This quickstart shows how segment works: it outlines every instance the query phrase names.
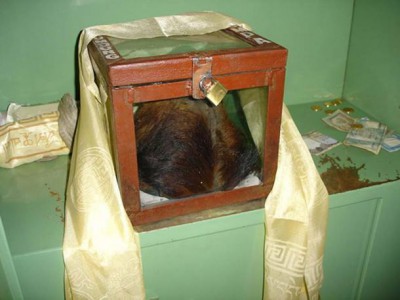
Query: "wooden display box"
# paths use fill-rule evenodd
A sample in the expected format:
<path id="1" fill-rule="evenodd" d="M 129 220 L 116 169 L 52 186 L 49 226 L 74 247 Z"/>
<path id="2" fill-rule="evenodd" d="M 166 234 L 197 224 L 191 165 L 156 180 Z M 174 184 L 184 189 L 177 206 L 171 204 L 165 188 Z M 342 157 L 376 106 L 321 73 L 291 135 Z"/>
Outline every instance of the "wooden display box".
<path id="1" fill-rule="evenodd" d="M 201 36 L 164 37 L 153 39 L 142 39 L 126 41 L 104 36 L 96 37 L 89 46 L 89 53 L 94 64 L 98 83 L 108 92 L 108 115 L 115 166 L 124 205 L 130 219 L 134 225 L 146 224 L 205 210 L 265 198 L 272 188 L 277 167 L 278 151 L 287 50 L 280 46 L 254 33 L 237 26 Z M 197 101 L 207 101 L 208 89 L 210 83 L 219 83 L 228 90 L 228 95 L 238 90 L 259 88 L 265 90 L 265 98 L 259 101 L 266 101 L 265 120 L 265 136 L 260 156 L 261 162 L 260 183 L 256 185 L 226 190 L 220 190 L 143 206 L 141 199 L 136 135 L 134 106 L 141 105 L 147 102 L 172 101 L 184 97 L 188 97 Z"/>

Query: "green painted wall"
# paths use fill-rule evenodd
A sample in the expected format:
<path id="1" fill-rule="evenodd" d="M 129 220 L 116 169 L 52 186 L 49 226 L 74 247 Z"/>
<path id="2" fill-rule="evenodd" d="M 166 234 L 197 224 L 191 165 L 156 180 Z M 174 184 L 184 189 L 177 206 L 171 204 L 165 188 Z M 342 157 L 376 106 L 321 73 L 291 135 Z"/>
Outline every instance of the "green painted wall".
<path id="1" fill-rule="evenodd" d="M 213 10 L 227 14 L 248 22 L 252 25 L 255 31 L 289 48 L 289 55 L 286 94 L 286 103 L 294 104 L 341 96 L 342 92 L 352 14 L 353 0 L 253 0 L 243 1 L 239 0 L 221 1 L 207 0 L 197 1 L 175 0 L 143 0 L 139 1 L 125 0 L 108 1 L 104 0 L 39 0 L 35 1 L 13 0 L 0 0 L 0 110 L 5 110 L 10 101 L 28 104 L 44 103 L 57 100 L 66 92 L 75 93 L 76 89 L 76 42 L 81 29 L 93 25 L 114 23 L 155 16 L 175 14 L 191 11 Z"/>
<path id="2" fill-rule="evenodd" d="M 399 56 L 400 52 L 400 1 L 396 0 L 383 0 L 379 1 L 369 0 L 355 0 L 355 6 L 350 46 L 344 93 L 345 98 L 365 110 L 370 114 L 395 129 L 400 131 L 400 60 Z"/>

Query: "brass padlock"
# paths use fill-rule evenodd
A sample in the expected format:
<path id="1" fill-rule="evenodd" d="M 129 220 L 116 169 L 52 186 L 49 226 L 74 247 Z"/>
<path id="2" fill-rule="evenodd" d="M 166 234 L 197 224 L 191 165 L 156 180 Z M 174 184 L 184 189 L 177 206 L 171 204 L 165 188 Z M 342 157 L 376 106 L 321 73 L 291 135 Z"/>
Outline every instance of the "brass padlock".
<path id="1" fill-rule="evenodd" d="M 228 92 L 226 88 L 219 82 L 211 76 L 210 75 L 206 75 L 201 79 L 199 84 L 201 89 L 205 95 L 215 106 L 219 105 L 227 93 Z"/>

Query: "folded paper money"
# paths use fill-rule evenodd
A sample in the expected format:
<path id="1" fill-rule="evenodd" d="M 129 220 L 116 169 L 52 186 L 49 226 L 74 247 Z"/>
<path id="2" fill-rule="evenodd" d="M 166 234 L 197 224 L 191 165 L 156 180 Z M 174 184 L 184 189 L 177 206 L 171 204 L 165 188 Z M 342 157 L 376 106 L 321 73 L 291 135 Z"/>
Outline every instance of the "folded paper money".
<path id="1" fill-rule="evenodd" d="M 356 127 L 351 129 L 344 140 L 343 144 L 353 146 L 364 149 L 371 152 L 375 154 L 379 154 L 381 147 L 382 142 L 386 134 L 387 126 L 379 122 L 369 120 L 364 118 L 358 120 L 356 124 L 360 124 L 359 128 Z"/>

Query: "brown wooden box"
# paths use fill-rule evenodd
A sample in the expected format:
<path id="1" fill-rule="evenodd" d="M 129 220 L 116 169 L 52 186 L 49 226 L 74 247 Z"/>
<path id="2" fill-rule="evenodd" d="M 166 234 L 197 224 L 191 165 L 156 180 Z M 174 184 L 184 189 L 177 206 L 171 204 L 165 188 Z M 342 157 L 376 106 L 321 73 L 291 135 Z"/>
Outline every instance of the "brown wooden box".
<path id="1" fill-rule="evenodd" d="M 239 27 L 231 27 L 218 33 L 238 40 L 238 46 L 231 46 L 225 49 L 218 49 L 161 55 L 129 58 L 129 55 L 122 54 L 111 38 L 104 36 L 97 37 L 89 46 L 89 52 L 96 67 L 96 75 L 106 88 L 108 95 L 110 130 L 116 171 L 124 205 L 132 223 L 136 225 L 151 223 L 208 209 L 246 202 L 257 199 L 265 199 L 272 187 L 276 173 L 285 72 L 287 53 L 286 49 L 254 33 Z M 250 88 L 268 86 L 265 133 L 262 184 L 248 187 L 199 195 L 185 199 L 163 202 L 159 204 L 143 207 L 140 202 L 138 168 L 136 157 L 136 147 L 133 105 L 137 103 L 172 99 L 190 96 L 196 99 L 205 99 L 204 91 L 199 88 L 199 81 L 206 75 L 211 76 L 223 85 L 228 91 Z"/>

